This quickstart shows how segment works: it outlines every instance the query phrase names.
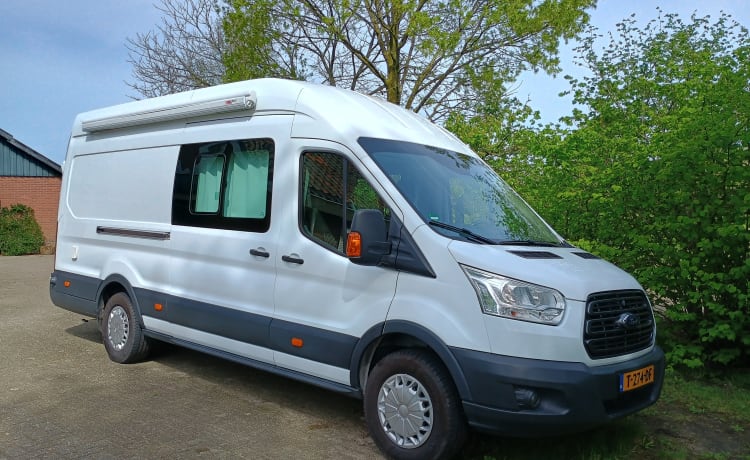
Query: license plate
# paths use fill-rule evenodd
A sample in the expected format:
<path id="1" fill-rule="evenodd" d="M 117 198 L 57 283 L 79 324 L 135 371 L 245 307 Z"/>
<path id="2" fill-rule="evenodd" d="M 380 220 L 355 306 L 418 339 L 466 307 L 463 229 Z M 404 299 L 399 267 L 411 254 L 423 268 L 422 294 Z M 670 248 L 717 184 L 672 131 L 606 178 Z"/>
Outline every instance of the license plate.
<path id="1" fill-rule="evenodd" d="M 646 367 L 625 373 L 620 375 L 619 392 L 626 392 L 653 383 L 655 378 L 655 365 L 651 365 Z"/>

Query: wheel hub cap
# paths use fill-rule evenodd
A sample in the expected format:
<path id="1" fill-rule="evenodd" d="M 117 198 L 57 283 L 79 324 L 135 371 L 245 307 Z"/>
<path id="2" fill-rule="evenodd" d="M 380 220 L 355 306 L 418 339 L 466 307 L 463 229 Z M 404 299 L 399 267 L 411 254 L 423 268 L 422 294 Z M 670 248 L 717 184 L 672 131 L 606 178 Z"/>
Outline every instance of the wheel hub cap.
<path id="1" fill-rule="evenodd" d="M 108 318 L 108 325 L 107 330 L 108 334 L 107 338 L 112 348 L 119 351 L 123 349 L 129 336 L 129 322 L 127 314 L 123 307 L 117 305 L 112 309 Z"/>
<path id="2" fill-rule="evenodd" d="M 432 428 L 432 403 L 424 385 L 415 378 L 407 374 L 397 374 L 386 380 L 381 387 L 378 396 L 378 414 L 381 425 L 387 436 L 397 445 L 404 448 L 415 448 L 421 446 L 429 438 Z"/>

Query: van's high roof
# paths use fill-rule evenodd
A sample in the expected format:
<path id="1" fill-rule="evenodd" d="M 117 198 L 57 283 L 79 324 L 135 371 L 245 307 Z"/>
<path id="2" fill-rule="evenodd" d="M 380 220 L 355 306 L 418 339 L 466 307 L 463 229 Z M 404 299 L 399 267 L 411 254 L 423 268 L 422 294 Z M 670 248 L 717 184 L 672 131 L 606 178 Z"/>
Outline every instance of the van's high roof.
<path id="1" fill-rule="evenodd" d="M 415 113 L 380 99 L 340 88 L 292 80 L 274 79 L 258 79 L 222 85 L 127 103 L 80 114 L 73 125 L 73 136 L 83 136 L 94 133 L 116 133 L 119 128 L 138 126 L 153 129 L 158 122 L 173 127 L 175 122 L 183 123 L 187 120 L 197 121 L 217 118 L 215 114 L 232 111 L 231 116 L 274 114 L 296 114 L 291 136 L 303 138 L 326 138 L 334 141 L 351 142 L 360 137 L 371 137 L 410 141 L 465 152 L 469 151 L 468 147 L 450 133 Z"/>

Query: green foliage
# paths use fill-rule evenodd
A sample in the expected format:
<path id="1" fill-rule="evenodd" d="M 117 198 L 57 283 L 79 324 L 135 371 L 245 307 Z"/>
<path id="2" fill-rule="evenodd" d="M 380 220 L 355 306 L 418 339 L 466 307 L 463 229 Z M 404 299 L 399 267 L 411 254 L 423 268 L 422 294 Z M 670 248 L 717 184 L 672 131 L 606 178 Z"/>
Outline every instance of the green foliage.
<path id="1" fill-rule="evenodd" d="M 450 110 L 468 111 L 488 88 L 496 88 L 514 79 L 523 70 L 530 69 L 554 72 L 559 70 L 557 54 L 560 39 L 570 39 L 580 32 L 589 19 L 586 9 L 596 4 L 596 0 L 506 0 L 501 2 L 486 0 L 469 2 L 452 0 L 374 2 L 367 0 L 226 0 L 224 28 L 228 50 L 224 56 L 228 81 L 262 75 L 279 75 L 322 82 L 384 97 L 389 101 L 427 115 L 433 120 L 444 119 Z"/>
<path id="2" fill-rule="evenodd" d="M 523 118 L 528 109 L 506 104 L 497 121 L 492 119 L 493 106 L 481 108 L 490 115 L 462 121 L 451 128 L 480 152 L 563 236 L 634 274 L 649 292 L 659 317 L 659 338 L 672 364 L 694 368 L 709 365 L 746 365 L 750 359 L 750 112 L 750 38 L 747 31 L 724 15 L 715 22 L 693 16 L 688 23 L 668 13 L 639 30 L 631 18 L 620 23 L 608 46 L 597 55 L 593 30 L 581 43 L 579 60 L 589 69 L 588 77 L 570 80 L 575 101 L 580 108 L 560 126 L 529 127 L 532 118 L 527 117 L 526 126 L 514 127 L 513 116 Z"/>
<path id="3" fill-rule="evenodd" d="M 566 151 L 576 153 L 573 169 L 579 177 L 559 192 L 569 195 L 583 191 L 573 201 L 588 212 L 583 219 L 566 219 L 560 227 L 566 234 L 597 241 L 602 253 L 634 273 L 650 291 L 657 308 L 663 311 L 662 329 L 670 362 L 695 367 L 706 363 L 724 365 L 748 362 L 748 337 L 750 333 L 750 127 L 750 35 L 724 15 L 713 24 L 706 18 L 693 17 L 687 24 L 674 15 L 667 15 L 639 30 L 630 19 L 619 24 L 619 34 L 599 57 L 591 51 L 593 37 L 582 43 L 583 59 L 594 76 L 571 81 L 576 102 L 590 107 L 590 113 L 576 116 L 578 127 L 565 138 Z"/>
<path id="4" fill-rule="evenodd" d="M 9 207 L 4 207 L 0 208 L 0 255 L 11 256 L 30 254 L 38 254 L 41 247 L 44 243 L 44 236 L 39 225 L 35 219 L 33 209 L 27 206 L 20 204 L 16 204 Z"/>
<path id="5" fill-rule="evenodd" d="M 454 112 L 450 114 L 445 123 L 446 129 L 450 130 L 465 142 L 486 161 L 493 162 L 500 170 L 504 170 L 502 163 L 515 156 L 522 155 L 522 151 L 530 138 L 535 139 L 538 133 L 528 126 L 539 120 L 539 113 L 535 111 L 528 105 L 509 95 L 505 86 L 499 85 L 493 88 L 485 88 L 481 95 L 480 101 L 474 108 L 474 114 Z"/>
<path id="6" fill-rule="evenodd" d="M 222 58 L 225 68 L 224 82 L 228 82 L 267 77 L 277 77 L 297 79 L 292 69 L 284 69 L 279 65 L 274 44 L 278 39 L 279 31 L 272 26 L 275 24 L 271 7 L 277 2 L 266 0 L 227 0 L 223 10 L 223 28 L 226 39 L 226 48 L 223 53 Z"/>
<path id="7" fill-rule="evenodd" d="M 354 210 L 361 209 L 378 209 L 383 210 L 384 206 L 377 193 L 369 184 L 365 179 L 358 178 L 349 198 L 350 204 L 349 204 Z"/>

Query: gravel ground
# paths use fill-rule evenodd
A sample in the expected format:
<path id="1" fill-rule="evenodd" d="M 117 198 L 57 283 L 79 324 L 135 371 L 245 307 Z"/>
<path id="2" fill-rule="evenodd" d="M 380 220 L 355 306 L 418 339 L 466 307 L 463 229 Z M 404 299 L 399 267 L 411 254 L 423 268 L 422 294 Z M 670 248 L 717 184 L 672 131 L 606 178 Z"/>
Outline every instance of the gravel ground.
<path id="1" fill-rule="evenodd" d="M 366 432 L 360 401 L 216 358 L 164 344 L 159 345 L 148 362 L 121 366 L 108 360 L 95 322 L 54 306 L 49 299 L 48 280 L 53 267 L 53 256 L 0 257 L 0 458 L 191 458 L 195 457 L 271 459 L 284 458 L 325 459 L 357 459 L 382 458 Z"/>

